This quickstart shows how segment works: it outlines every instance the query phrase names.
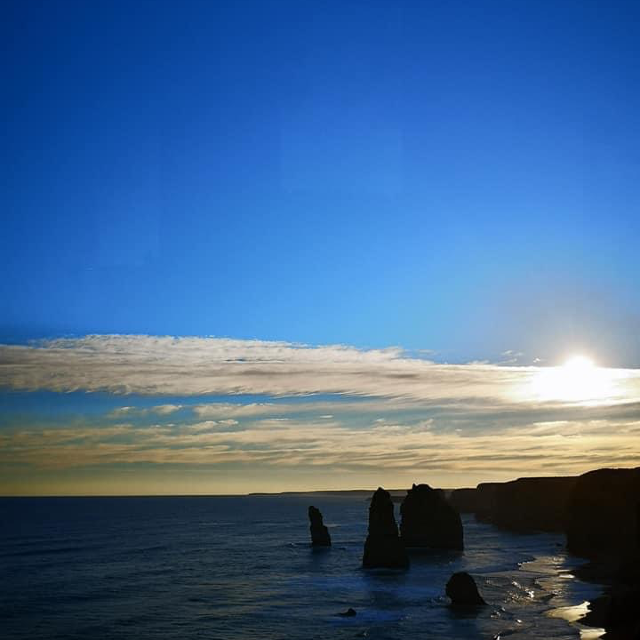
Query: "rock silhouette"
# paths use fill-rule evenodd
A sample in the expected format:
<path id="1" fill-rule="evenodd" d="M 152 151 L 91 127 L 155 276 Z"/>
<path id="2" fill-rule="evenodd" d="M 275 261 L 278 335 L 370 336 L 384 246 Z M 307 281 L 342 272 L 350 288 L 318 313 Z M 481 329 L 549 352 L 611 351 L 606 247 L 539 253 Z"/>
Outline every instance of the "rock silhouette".
<path id="1" fill-rule="evenodd" d="M 344 617 L 353 617 L 357 615 L 357 612 L 352 608 L 348 608 L 346 611 L 338 613 L 339 616 Z"/>
<path id="2" fill-rule="evenodd" d="M 493 522 L 497 508 L 497 495 L 500 485 L 505 483 L 487 482 L 479 484 L 476 489 L 475 504 L 474 512 L 476 520 L 480 522 Z"/>
<path id="3" fill-rule="evenodd" d="M 638 607 L 640 600 L 640 467 L 633 469 L 599 469 L 579 476 L 568 504 L 567 535 L 567 548 L 573 553 L 589 558 L 591 562 L 580 568 L 580 576 L 609 584 L 603 596 L 595 599 L 589 605 L 590 611 L 580 622 L 606 628 L 605 637 L 640 640 L 640 611 Z"/>
<path id="4" fill-rule="evenodd" d="M 451 491 L 448 500 L 460 513 L 474 513 L 477 521 L 489 522 L 501 528 L 520 532 L 537 531 L 562 532 L 566 530 L 567 524 L 568 505 L 577 479 L 574 475 L 565 477 L 528 477 L 502 483 L 489 482 L 479 484 L 476 489 L 465 488 Z"/>
<path id="5" fill-rule="evenodd" d="M 427 484 L 413 485 L 401 505 L 400 510 L 402 518 L 400 530 L 402 543 L 407 547 L 412 547 L 459 550 L 463 550 L 463 529 L 460 515 L 450 503 L 445 499 L 444 491 L 433 489 Z"/>
<path id="6" fill-rule="evenodd" d="M 446 588 L 446 594 L 451 600 L 452 605 L 459 606 L 472 606 L 485 605 L 486 603 L 479 593 L 473 577 L 465 572 L 458 572 L 453 574 L 447 583 Z"/>
<path id="7" fill-rule="evenodd" d="M 579 622 L 588 626 L 603 627 L 607 630 L 604 638 L 640 640 L 640 620 L 638 616 L 638 602 L 640 602 L 640 586 L 631 587 L 618 585 L 611 588 L 603 595 L 592 600 L 588 605 L 589 611 Z"/>
<path id="8" fill-rule="evenodd" d="M 572 553 L 594 559 L 614 556 L 626 562 L 640 558 L 640 467 L 633 469 L 601 469 L 589 472 L 579 476 L 568 505 L 567 546 Z"/>
<path id="9" fill-rule="evenodd" d="M 522 478 L 504 483 L 489 483 L 477 485 L 480 494 L 479 509 L 476 513 L 479 519 L 491 522 L 499 527 L 516 531 L 540 531 L 559 532 L 565 530 L 567 517 L 567 506 L 577 479 L 570 477 L 542 477 Z"/>
<path id="10" fill-rule="evenodd" d="M 451 491 L 448 500 L 459 513 L 475 513 L 478 508 L 478 490 L 475 488 L 460 488 Z"/>
<path id="11" fill-rule="evenodd" d="M 365 543 L 363 559 L 363 566 L 367 568 L 407 568 L 410 562 L 405 549 L 398 535 L 398 530 L 394 514 L 394 507 L 390 493 L 380 487 L 374 492 L 369 509 L 369 524 L 368 535 Z"/>
<path id="12" fill-rule="evenodd" d="M 310 531 L 312 542 L 312 546 L 331 546 L 331 539 L 327 528 L 323 523 L 323 518 L 321 512 L 315 506 L 309 506 L 308 511 L 308 515 L 310 522 Z"/>

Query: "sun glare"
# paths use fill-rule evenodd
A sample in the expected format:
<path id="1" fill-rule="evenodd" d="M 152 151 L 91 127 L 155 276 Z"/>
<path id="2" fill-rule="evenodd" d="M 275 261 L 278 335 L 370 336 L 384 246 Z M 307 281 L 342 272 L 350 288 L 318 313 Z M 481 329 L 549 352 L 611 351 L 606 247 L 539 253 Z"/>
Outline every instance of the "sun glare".
<path id="1" fill-rule="evenodd" d="M 578 373 L 591 370 L 595 368 L 595 363 L 589 358 L 585 356 L 580 355 L 576 355 L 568 359 L 563 366 L 568 372 Z"/>
<path id="2" fill-rule="evenodd" d="M 593 360 L 583 355 L 573 355 L 561 366 L 542 368 L 534 374 L 530 390 L 535 399 L 545 401 L 560 401 L 582 403 L 587 404 L 599 402 L 611 396 L 613 379 L 608 370 L 597 366 Z"/>

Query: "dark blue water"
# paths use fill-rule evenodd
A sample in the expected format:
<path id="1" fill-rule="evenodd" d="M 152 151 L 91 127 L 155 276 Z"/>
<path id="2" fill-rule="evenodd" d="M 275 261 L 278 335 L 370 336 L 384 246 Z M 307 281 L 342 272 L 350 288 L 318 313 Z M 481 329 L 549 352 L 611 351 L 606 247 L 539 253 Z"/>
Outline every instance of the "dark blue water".
<path id="1" fill-rule="evenodd" d="M 519 638 L 580 638 L 580 626 L 547 614 L 552 609 L 581 603 L 597 594 L 597 589 L 573 579 L 568 571 L 577 562 L 564 554 L 560 535 L 512 535 L 465 518 L 465 553 L 461 555 L 437 554 L 414 557 L 408 572 L 365 571 L 360 568 L 368 505 L 362 498 L 279 497 L 46 498 L 0 500 L 0 637 L 15 639 L 68 638 L 206 639 L 299 639 L 358 638 L 384 639 Z M 456 614 L 448 605 L 443 589 L 452 572 L 463 569 L 473 573 L 489 606 L 476 614 Z M 308 543 L 307 506 L 312 503 L 321 508 L 335 544 L 330 550 L 313 550 Z M 341 618 L 334 614 L 351 606 L 358 611 L 356 618 Z"/>

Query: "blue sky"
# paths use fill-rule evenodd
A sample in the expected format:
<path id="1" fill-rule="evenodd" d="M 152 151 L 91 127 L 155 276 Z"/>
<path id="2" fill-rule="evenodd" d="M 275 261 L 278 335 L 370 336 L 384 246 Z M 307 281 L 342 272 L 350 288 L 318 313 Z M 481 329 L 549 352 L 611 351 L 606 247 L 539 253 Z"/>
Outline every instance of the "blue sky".
<path id="1" fill-rule="evenodd" d="M 552 360 L 567 349 L 590 348 L 607 364 L 637 366 L 640 358 L 637 242 L 639 235 L 638 131 L 640 100 L 637 65 L 639 9 L 636 3 L 536 2 L 417 3 L 155 2 L 117 3 L 9 3 L 4 23 L 3 184 L 0 205 L 3 211 L 0 337 L 6 342 L 63 334 L 126 333 L 222 336 L 436 350 L 452 361 L 494 357 L 507 348 Z"/>
<path id="2" fill-rule="evenodd" d="M 54 428 L 62 420 L 113 423 L 113 409 L 211 402 L 291 401 L 300 395 L 378 398 L 380 388 L 343 378 L 344 386 L 323 383 L 327 362 L 307 350 L 317 383 L 309 385 L 287 368 L 287 386 L 227 385 L 223 342 L 199 342 L 224 381 L 205 376 L 201 385 L 145 388 L 123 376 L 127 397 L 112 378 L 76 380 L 61 359 L 49 377 L 31 378 L 24 367 L 58 352 L 57 337 L 75 336 L 65 349 L 71 362 L 88 348 L 99 365 L 139 353 L 162 360 L 169 343 L 151 343 L 144 336 L 214 336 L 239 340 L 234 356 L 252 363 L 257 341 L 281 341 L 286 355 L 305 345 L 346 345 L 366 359 L 387 347 L 399 347 L 400 369 L 450 363 L 461 366 L 451 388 L 461 388 L 478 360 L 511 368 L 560 364 L 571 354 L 584 353 L 606 368 L 640 368 L 640 66 L 640 4 L 633 2 L 256 2 L 137 2 L 7 2 L 0 31 L 4 45 L 1 135 L 0 349 L 6 369 L 0 382 L 0 436 L 27 430 Z M 409 429 L 430 411 L 416 391 L 411 420 L 396 426 Z M 149 417 L 196 419 L 179 409 L 176 414 L 130 413 L 131 425 Z M 472 481 L 477 467 L 450 477 L 443 461 L 442 481 Z M 433 424 L 446 432 L 454 417 L 440 413 Z M 634 385 L 612 403 L 635 401 Z M 36 338 L 50 341 L 15 352 Z M 319 485 L 311 470 L 302 485 Z M 140 336 L 114 343 L 109 335 Z M 345 409 L 341 424 L 355 425 Z M 390 418 L 386 409 L 369 424 Z"/>

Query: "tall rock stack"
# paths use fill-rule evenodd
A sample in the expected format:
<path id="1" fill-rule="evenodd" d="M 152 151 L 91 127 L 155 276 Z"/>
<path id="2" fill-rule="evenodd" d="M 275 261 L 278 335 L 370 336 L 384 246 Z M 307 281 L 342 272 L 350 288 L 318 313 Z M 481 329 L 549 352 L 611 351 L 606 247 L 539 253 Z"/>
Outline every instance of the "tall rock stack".
<path id="1" fill-rule="evenodd" d="M 405 547 L 413 547 L 439 549 L 463 550 L 463 529 L 460 516 L 456 510 L 446 499 L 443 491 L 433 489 L 427 484 L 413 485 L 402 502 L 400 510 L 402 518 L 400 530 L 401 534 L 401 540 Z"/>
<path id="2" fill-rule="evenodd" d="M 398 535 L 398 529 L 394 514 L 394 507 L 390 493 L 380 487 L 375 491 L 371 500 L 369 511 L 369 529 L 364 549 L 363 566 L 367 568 L 407 568 L 409 564 L 409 559 L 405 549 Z"/>
<path id="3" fill-rule="evenodd" d="M 326 547 L 331 546 L 331 539 L 327 528 L 323 523 L 323 518 L 321 512 L 315 506 L 310 506 L 308 509 L 308 514 L 310 522 L 310 531 L 312 542 L 312 546 L 317 546 Z"/>

